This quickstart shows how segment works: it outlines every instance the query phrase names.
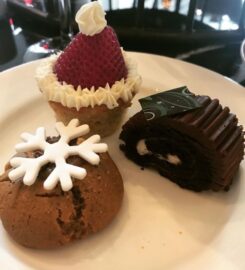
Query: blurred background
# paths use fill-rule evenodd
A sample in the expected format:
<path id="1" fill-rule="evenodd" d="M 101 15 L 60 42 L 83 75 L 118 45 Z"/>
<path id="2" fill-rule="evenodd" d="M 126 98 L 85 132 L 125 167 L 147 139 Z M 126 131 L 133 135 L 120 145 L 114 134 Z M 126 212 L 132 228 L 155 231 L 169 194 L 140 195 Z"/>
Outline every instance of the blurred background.
<path id="1" fill-rule="evenodd" d="M 100 2 L 106 11 L 106 17 L 108 22 L 116 31 L 121 44 L 126 50 L 150 53 L 168 56 L 194 63 L 212 70 L 231 78 L 241 84 L 245 86 L 245 65 L 243 57 L 244 24 L 245 10 L 244 0 L 116 0 L 101 0 Z M 78 31 L 77 27 L 74 21 L 74 16 L 80 6 L 91 1 L 79 0 L 0 0 L 0 71 L 26 62 L 44 57 L 51 53 L 63 48 Z"/>

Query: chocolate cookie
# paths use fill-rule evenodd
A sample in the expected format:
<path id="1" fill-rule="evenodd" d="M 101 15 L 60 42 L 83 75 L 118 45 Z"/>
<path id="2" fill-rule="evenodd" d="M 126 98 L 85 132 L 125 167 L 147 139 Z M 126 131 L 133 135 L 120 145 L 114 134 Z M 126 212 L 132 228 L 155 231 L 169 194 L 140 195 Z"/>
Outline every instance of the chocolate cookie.
<path id="1" fill-rule="evenodd" d="M 53 168 L 51 164 L 48 165 L 41 170 L 37 180 L 33 186 L 25 186 L 22 181 L 12 183 L 8 177 L 8 173 L 11 169 L 8 164 L 5 172 L 0 179 L 0 216 L 4 227 L 11 237 L 18 243 L 27 247 L 38 248 L 54 248 L 85 237 L 102 229 L 111 222 L 119 210 L 122 202 L 123 194 L 123 184 L 121 176 L 113 161 L 107 153 L 100 154 L 101 161 L 99 166 L 94 166 L 88 163 L 79 157 L 75 156 L 68 158 L 67 162 L 87 169 L 87 176 L 82 180 L 74 180 L 72 189 L 65 193 L 58 184 L 55 189 L 48 191 L 43 188 L 43 181 Z"/>
<path id="2" fill-rule="evenodd" d="M 136 114 L 123 126 L 120 138 L 123 142 L 121 149 L 129 159 L 143 167 L 148 167 L 155 168 L 162 175 L 168 178 L 183 188 L 199 191 L 211 189 L 215 191 L 222 190 L 228 190 L 243 158 L 244 152 L 244 135 L 243 128 L 238 125 L 238 119 L 227 107 L 223 108 L 217 99 L 213 100 L 206 96 L 195 96 L 196 101 L 201 104 L 201 108 L 183 113 L 156 118 L 148 122 L 141 111 Z"/>
<path id="3" fill-rule="evenodd" d="M 55 124 L 59 135 L 56 137 L 46 137 L 45 129 L 41 127 L 37 129 L 35 134 L 24 133 L 20 136 L 24 142 L 16 145 L 17 154 L 12 158 L 5 168 L 5 172 L 0 178 L 0 215 L 4 228 L 15 241 L 24 246 L 34 248 L 55 248 L 85 237 L 99 231 L 111 222 L 119 210 L 123 200 L 123 184 L 121 176 L 116 166 L 107 152 L 107 145 L 100 142 L 100 135 L 94 135 L 86 139 L 78 136 L 86 135 L 90 128 L 86 125 L 79 126 L 78 119 L 73 119 L 66 127 L 60 122 Z"/>

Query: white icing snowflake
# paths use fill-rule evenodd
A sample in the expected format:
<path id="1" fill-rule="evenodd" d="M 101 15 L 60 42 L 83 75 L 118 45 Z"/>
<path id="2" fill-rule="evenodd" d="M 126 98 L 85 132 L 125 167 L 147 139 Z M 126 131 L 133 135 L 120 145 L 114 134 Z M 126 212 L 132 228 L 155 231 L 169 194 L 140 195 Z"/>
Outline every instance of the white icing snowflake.
<path id="1" fill-rule="evenodd" d="M 83 125 L 79 126 L 79 121 L 73 118 L 67 126 L 60 122 L 56 123 L 55 127 L 61 138 L 55 143 L 51 144 L 46 141 L 45 129 L 41 127 L 37 129 L 35 134 L 25 133 L 21 134 L 21 137 L 24 142 L 16 145 L 15 148 L 18 153 L 42 149 L 44 153 L 39 157 L 35 158 L 15 157 L 10 160 L 10 165 L 16 169 L 10 170 L 9 177 L 11 181 L 16 181 L 23 177 L 23 183 L 30 186 L 35 182 L 41 167 L 50 162 L 55 163 L 55 167 L 53 170 L 44 182 L 44 188 L 50 190 L 54 188 L 59 181 L 64 192 L 71 189 L 73 185 L 72 181 L 72 177 L 79 179 L 83 179 L 86 175 L 86 169 L 66 163 L 66 159 L 70 156 L 77 155 L 93 165 L 98 165 L 100 161 L 100 157 L 95 153 L 102 153 L 108 150 L 107 144 L 103 143 L 97 143 L 101 140 L 99 135 L 93 135 L 78 145 L 70 146 L 68 143 L 72 140 L 89 133 L 89 125 Z"/>

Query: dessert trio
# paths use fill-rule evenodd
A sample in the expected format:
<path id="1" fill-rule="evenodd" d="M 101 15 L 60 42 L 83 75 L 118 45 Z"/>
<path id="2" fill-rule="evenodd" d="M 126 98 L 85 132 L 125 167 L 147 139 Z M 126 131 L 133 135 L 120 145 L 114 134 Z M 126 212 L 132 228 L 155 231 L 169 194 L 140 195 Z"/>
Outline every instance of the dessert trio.
<path id="1" fill-rule="evenodd" d="M 22 143 L 15 145 L 16 153 L 5 166 L 5 171 L 0 177 L 0 218 L 5 229 L 14 240 L 23 246 L 40 249 L 56 248 L 86 237 L 101 230 L 109 224 L 118 213 L 123 201 L 123 181 L 119 171 L 109 154 L 107 144 L 100 142 L 101 137 L 109 136 L 120 128 L 124 113 L 134 97 L 140 89 L 141 79 L 134 62 L 120 46 L 114 30 L 106 23 L 104 11 L 98 2 L 95 1 L 82 6 L 75 17 L 80 31 L 63 52 L 43 60 L 36 73 L 37 83 L 42 94 L 54 111 L 57 121 L 55 127 L 59 135 L 48 137 L 43 127 L 37 128 L 35 134 L 25 133 L 21 134 Z M 244 135 L 243 128 L 239 126 L 237 117 L 219 103 L 219 100 L 193 94 L 183 87 L 141 99 L 142 110 L 131 117 L 122 127 L 120 137 L 121 143 L 120 147 L 126 157 L 142 167 L 152 168 L 181 187 L 195 191 L 212 190 L 216 191 L 229 190 L 244 154 Z"/>

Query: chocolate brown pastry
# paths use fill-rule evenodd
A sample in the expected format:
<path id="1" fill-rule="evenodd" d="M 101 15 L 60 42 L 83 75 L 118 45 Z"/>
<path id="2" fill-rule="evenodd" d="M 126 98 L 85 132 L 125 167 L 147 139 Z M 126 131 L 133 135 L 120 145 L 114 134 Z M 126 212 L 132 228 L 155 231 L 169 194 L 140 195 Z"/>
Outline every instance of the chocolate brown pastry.
<path id="1" fill-rule="evenodd" d="M 53 190 L 48 191 L 43 188 L 43 182 L 54 168 L 53 164 L 49 163 L 42 168 L 35 183 L 30 186 L 24 185 L 22 181 L 12 182 L 8 177 L 8 173 L 11 167 L 8 163 L 5 172 L 0 178 L 0 216 L 4 227 L 11 237 L 18 243 L 27 247 L 44 249 L 49 248 L 55 248 L 85 237 L 99 231 L 111 222 L 119 210 L 122 203 L 123 193 L 123 184 L 121 176 L 115 164 L 107 153 L 103 153 L 98 155 L 100 156 L 100 164 L 97 166 L 92 165 L 81 158 L 77 156 L 72 156 L 67 159 L 68 163 L 84 168 L 87 172 L 87 176 L 81 180 L 74 180 L 72 190 L 64 192 L 58 184 Z M 25 152 L 25 156 L 32 157 L 37 157 L 41 155 L 40 151 Z"/>
<path id="2" fill-rule="evenodd" d="M 183 188 L 199 191 L 211 189 L 215 191 L 224 190 L 228 190 L 243 158 L 244 152 L 244 134 L 242 126 L 238 126 L 238 119 L 233 113 L 232 115 L 227 107 L 223 108 L 217 99 L 213 100 L 206 96 L 195 96 L 195 99 L 203 106 L 198 109 L 175 115 L 156 118 L 150 121 L 146 120 L 143 112 L 139 112 L 132 117 L 123 127 L 120 138 L 124 142 L 120 147 L 127 157 L 143 167 L 150 167 L 156 169 L 162 175 L 168 178 Z"/>

